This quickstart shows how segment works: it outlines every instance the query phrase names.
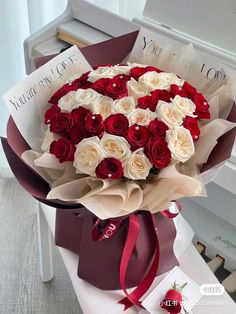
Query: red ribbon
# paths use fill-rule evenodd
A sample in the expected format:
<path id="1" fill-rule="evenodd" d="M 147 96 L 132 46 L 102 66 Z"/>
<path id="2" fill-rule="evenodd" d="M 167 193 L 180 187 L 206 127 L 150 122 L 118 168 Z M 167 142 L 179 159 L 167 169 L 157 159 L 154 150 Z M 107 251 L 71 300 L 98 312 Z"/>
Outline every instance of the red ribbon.
<path id="1" fill-rule="evenodd" d="M 140 299 L 148 290 L 152 284 L 156 276 L 159 264 L 160 251 L 158 235 L 157 226 L 154 214 L 153 216 L 150 212 L 146 212 L 150 220 L 154 235 L 156 236 L 154 238 L 156 243 L 155 247 L 156 247 L 151 266 L 146 276 L 140 284 L 130 293 L 127 291 L 126 284 L 126 274 L 128 267 L 139 233 L 140 226 L 139 221 L 139 215 L 133 214 L 129 216 L 129 225 L 128 232 L 126 240 L 121 259 L 120 268 L 120 281 L 121 287 L 126 296 L 126 297 L 119 301 L 118 303 L 124 305 L 124 311 L 134 305 L 143 308 Z M 101 221 L 102 220 L 98 219 L 97 220 L 92 231 L 92 236 L 94 241 L 99 241 L 110 238 L 117 230 L 121 224 L 122 220 L 109 220 L 102 233 L 99 233 L 98 226 Z M 182 206 L 180 202 L 174 201 L 176 204 L 178 209 L 178 213 L 172 213 L 168 210 L 161 211 L 162 215 L 170 219 L 174 218 L 179 214 L 182 209 Z"/>
<path id="2" fill-rule="evenodd" d="M 142 307 L 142 303 L 138 300 L 145 294 L 150 287 L 154 280 L 158 269 L 160 252 L 159 243 L 156 224 L 155 217 L 148 212 L 147 211 L 147 215 L 149 215 L 152 227 L 155 234 L 156 248 L 153 260 L 150 268 L 148 273 L 141 283 L 130 293 L 127 292 L 125 281 L 126 273 L 128 266 L 136 241 L 138 237 L 139 229 L 139 218 L 135 215 L 131 215 L 129 219 L 129 229 L 121 260 L 120 269 L 120 281 L 121 287 L 127 297 L 118 302 L 125 306 L 124 310 L 129 309 L 132 305 L 136 305 Z"/>
<path id="3" fill-rule="evenodd" d="M 102 233 L 100 234 L 98 230 L 98 226 L 101 221 L 102 220 L 98 219 L 97 220 L 93 228 L 92 233 L 92 237 L 94 241 L 99 241 L 110 238 L 110 237 L 114 235 L 114 234 L 117 230 L 119 227 L 121 223 L 121 220 L 109 220 Z"/>

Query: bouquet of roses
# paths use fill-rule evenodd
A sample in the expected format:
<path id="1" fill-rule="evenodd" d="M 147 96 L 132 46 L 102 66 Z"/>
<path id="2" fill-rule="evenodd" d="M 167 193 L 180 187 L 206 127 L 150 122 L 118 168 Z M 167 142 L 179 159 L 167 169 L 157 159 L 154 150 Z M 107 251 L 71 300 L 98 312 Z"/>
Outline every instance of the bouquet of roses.
<path id="1" fill-rule="evenodd" d="M 70 57 L 71 65 L 70 69 L 63 79 L 54 81 L 46 93 L 41 79 L 39 86 L 33 86 L 38 117 L 27 121 L 29 133 L 25 132 L 25 125 L 20 125 L 23 118 L 19 115 L 20 107 L 17 102 L 9 101 L 14 104 L 16 111 L 12 112 L 13 117 L 23 135 L 30 138 L 31 150 L 24 142 L 11 119 L 8 128 L 8 141 L 10 148 L 3 142 L 10 165 L 20 181 L 36 198 L 56 207 L 73 208 L 84 206 L 99 219 L 108 219 L 108 224 L 98 228 L 100 221 L 92 219 L 93 230 L 83 227 L 88 242 L 88 232 L 92 232 L 93 240 L 102 240 L 112 235 L 111 242 L 115 238 L 114 233 L 128 234 L 126 244 L 134 249 L 139 229 L 138 219 L 140 219 L 141 237 L 144 237 L 145 226 L 151 225 L 156 243 L 145 256 L 144 266 L 135 275 L 137 280 L 128 280 L 128 286 L 133 286 L 141 282 L 136 292 L 130 294 L 126 291 L 125 278 L 128 262 L 135 257 L 123 254 L 117 258 L 119 265 L 121 258 L 120 277 L 120 284 L 128 299 L 121 301 L 128 307 L 133 304 L 140 305 L 139 299 L 146 291 L 152 282 L 157 272 L 162 246 L 157 237 L 156 230 L 156 219 L 168 228 L 160 228 L 160 238 L 167 248 L 167 235 L 161 236 L 167 230 L 172 241 L 169 246 L 173 248 L 174 234 L 169 223 L 152 214 L 162 212 L 163 216 L 170 218 L 175 216 L 167 210 L 173 200 L 188 196 L 204 195 L 204 186 L 201 179 L 199 168 L 206 163 L 211 152 L 217 143 L 218 138 L 233 128 L 234 124 L 225 119 L 232 107 L 234 96 L 231 92 L 233 82 L 213 82 L 205 92 L 205 96 L 187 81 L 172 72 L 166 72 L 159 67 L 153 65 L 132 63 L 122 63 L 124 52 L 116 51 L 120 56 L 120 63 L 114 62 L 117 58 L 110 54 L 110 59 L 103 60 L 112 63 L 89 68 L 86 63 L 82 68 L 75 65 L 77 59 Z M 102 45 L 109 45 L 111 52 L 114 48 L 112 43 L 121 41 L 128 37 L 131 47 L 137 34 L 133 34 L 123 38 L 95 46 L 94 50 L 101 48 L 100 53 L 104 51 Z M 31 182 L 36 172 L 43 180 L 36 186 Z M 170 265 L 162 268 L 162 273 L 175 265 L 176 261 L 173 256 L 169 259 L 174 262 Z M 22 158 L 25 164 L 25 173 L 19 172 L 18 162 L 23 167 Z M 144 280 L 145 268 L 152 260 L 150 270 Z M 129 227 L 123 230 L 127 216 L 129 220 Z M 32 136 L 31 131 L 39 131 L 39 136 Z M 146 242 L 151 231 L 146 229 Z M 136 257 L 138 268 L 141 264 L 140 259 Z M 34 192 L 44 185 L 40 193 Z M 125 52 L 126 55 L 130 49 L 127 45 Z M 38 123 L 38 128 L 34 128 L 34 123 Z M 45 181 L 50 185 L 45 189 Z M 168 264 L 167 259 L 160 264 Z M 14 153 L 18 155 L 19 159 L 14 158 Z M 83 261 L 82 252 L 79 263 Z M 123 216 L 123 219 L 112 219 Z M 51 74 L 56 72 L 50 68 Z M 108 273 L 109 265 L 105 268 Z M 27 173 L 33 168 L 33 172 Z M 86 263 L 92 265 L 92 261 Z"/>
<path id="2" fill-rule="evenodd" d="M 155 67 L 129 64 L 131 65 L 100 66 L 95 70 L 88 72 L 71 82 L 65 85 L 53 95 L 49 101 L 52 105 L 45 114 L 45 123 L 49 125 L 42 147 L 45 152 L 50 152 L 61 162 L 72 161 L 76 172 L 103 179 L 120 179 L 145 180 L 152 174 L 157 176 L 159 171 L 170 164 L 188 161 L 194 154 L 194 142 L 198 141 L 200 134 L 198 120 L 210 118 L 209 105 L 203 95 L 185 81 L 179 78 L 173 73 L 167 73 L 160 70 Z"/>

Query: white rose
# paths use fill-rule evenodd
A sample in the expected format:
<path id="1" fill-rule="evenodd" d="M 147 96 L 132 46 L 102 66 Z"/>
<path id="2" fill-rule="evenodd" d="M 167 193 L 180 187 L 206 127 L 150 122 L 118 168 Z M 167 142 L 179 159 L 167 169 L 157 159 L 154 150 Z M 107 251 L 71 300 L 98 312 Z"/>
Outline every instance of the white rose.
<path id="1" fill-rule="evenodd" d="M 76 73 L 78 74 L 75 74 L 69 77 L 66 82 L 68 84 L 70 84 L 75 80 L 80 78 L 82 74 L 80 73 Z"/>
<path id="2" fill-rule="evenodd" d="M 87 174 L 91 176 L 95 176 L 95 170 L 98 165 L 102 160 L 104 158 L 104 154 L 101 148 L 99 138 L 95 136 L 96 137 L 93 137 L 87 138 L 81 141 L 77 146 L 76 151 L 74 157 L 74 164 L 73 164 L 76 169 L 77 174 L 78 173 L 82 173 Z"/>
<path id="3" fill-rule="evenodd" d="M 43 144 L 42 142 L 41 149 L 45 152 L 49 152 L 50 150 L 50 146 L 52 142 L 58 139 L 59 139 L 60 136 L 57 135 L 53 133 L 49 130 L 49 127 L 48 130 L 44 132 L 45 136 L 43 140 Z"/>
<path id="4" fill-rule="evenodd" d="M 107 157 L 113 157 L 123 162 L 127 160 L 131 153 L 130 148 L 130 146 L 126 139 L 122 137 L 108 134 L 106 134 L 102 137 L 100 145 Z"/>
<path id="5" fill-rule="evenodd" d="M 126 162 L 124 168 L 124 176 L 130 179 L 135 180 L 141 180 L 146 179 L 152 166 L 145 154 L 143 153 L 143 149 L 139 149 L 139 150 L 134 151 L 130 156 Z"/>
<path id="6" fill-rule="evenodd" d="M 189 159 L 194 155 L 194 145 L 193 140 L 191 134 L 189 130 L 181 126 L 177 126 L 177 127 L 167 131 L 166 136 L 169 150 L 170 148 L 171 154 L 173 159 L 177 161 L 185 162 Z"/>
<path id="7" fill-rule="evenodd" d="M 58 106 L 64 111 L 69 112 L 71 112 L 74 107 L 75 107 L 77 102 L 75 98 L 76 96 L 76 92 L 74 91 L 70 91 L 72 92 L 69 92 L 64 96 L 60 98 L 58 102 Z"/>
<path id="8" fill-rule="evenodd" d="M 139 77 L 139 83 L 140 83 L 146 87 L 149 91 L 152 91 L 158 89 L 168 89 L 169 87 L 169 83 L 160 76 L 160 74 L 155 71 L 151 71 L 147 72 Z"/>
<path id="9" fill-rule="evenodd" d="M 166 124 L 170 128 L 181 125 L 183 121 L 182 116 L 178 110 L 174 107 L 172 103 L 168 103 L 163 101 L 159 101 L 158 104 L 156 112 L 157 113 L 157 117 Z"/>
<path id="10" fill-rule="evenodd" d="M 193 101 L 187 98 L 176 95 L 172 101 L 173 104 L 178 111 L 179 111 L 183 118 L 186 116 L 196 117 L 197 116 L 192 113 L 194 113 L 196 109 L 196 105 L 193 102 Z"/>
<path id="11" fill-rule="evenodd" d="M 148 90 L 141 84 L 134 79 L 132 77 L 131 80 L 127 82 L 128 94 L 129 96 L 133 96 L 136 99 L 144 96 L 148 94 Z"/>
<path id="12" fill-rule="evenodd" d="M 78 105 L 82 105 L 84 107 L 88 109 L 91 109 L 93 103 L 101 97 L 101 95 L 92 89 L 90 88 L 86 89 L 79 89 L 76 91 L 76 95 L 75 97 L 77 104 L 77 108 L 78 106 Z"/>
<path id="13" fill-rule="evenodd" d="M 150 121 L 154 119 L 154 115 L 156 115 L 148 109 L 136 109 L 131 112 L 131 113 L 128 117 L 129 121 L 131 125 L 136 124 L 144 126 L 148 125 L 150 122 Z"/>
<path id="14" fill-rule="evenodd" d="M 113 68 L 115 73 L 117 74 L 115 75 L 120 74 L 127 74 L 127 76 L 130 72 L 131 68 L 131 66 L 127 65 L 122 66 L 120 65 L 115 65 Z"/>
<path id="15" fill-rule="evenodd" d="M 170 85 L 174 84 L 178 86 L 183 86 L 184 82 L 184 80 L 179 78 L 178 77 L 176 74 L 172 73 L 161 72 L 160 74 L 159 72 L 159 76 L 164 80 Z"/>
<path id="16" fill-rule="evenodd" d="M 113 99 L 109 97 L 105 96 L 100 96 L 93 104 L 93 112 L 97 114 L 101 114 L 103 118 L 104 119 L 105 119 L 113 113 Z"/>
<path id="17" fill-rule="evenodd" d="M 138 67 L 147 67 L 148 65 L 141 64 L 137 63 L 133 63 L 127 62 L 127 63 L 131 68 Z"/>
<path id="18" fill-rule="evenodd" d="M 127 115 L 132 112 L 135 108 L 135 101 L 133 96 L 128 96 L 126 97 L 125 97 L 118 99 L 114 101 L 114 111 L 118 113 L 122 113 L 126 115 Z"/>
<path id="19" fill-rule="evenodd" d="M 95 70 L 91 71 L 88 76 L 88 81 L 93 82 L 97 81 L 98 79 L 105 78 L 113 78 L 116 74 L 113 67 L 104 66 L 100 66 L 102 67 L 99 67 Z"/>

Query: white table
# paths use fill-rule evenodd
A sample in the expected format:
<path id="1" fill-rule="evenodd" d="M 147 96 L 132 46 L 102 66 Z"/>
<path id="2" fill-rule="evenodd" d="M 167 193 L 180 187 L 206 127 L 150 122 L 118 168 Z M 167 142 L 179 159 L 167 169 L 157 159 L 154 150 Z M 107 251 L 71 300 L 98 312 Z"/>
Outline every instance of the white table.
<path id="1" fill-rule="evenodd" d="M 71 252 L 63 248 L 59 248 L 60 253 L 71 280 L 79 302 L 84 314 L 119 314 L 123 313 L 127 314 L 147 314 L 148 312 L 143 310 L 137 309 L 133 307 L 127 311 L 123 312 L 123 306 L 117 303 L 124 296 L 121 290 L 113 291 L 105 291 L 94 287 L 77 277 L 78 256 Z M 53 277 L 53 264 L 51 252 L 51 233 L 54 237 L 55 223 L 55 218 L 56 210 L 41 203 L 38 209 L 38 222 L 41 277 L 44 282 L 51 280 Z M 192 244 L 189 244 L 187 249 L 183 252 L 181 245 L 186 238 L 186 233 L 191 242 L 192 238 L 191 229 L 184 221 L 183 226 L 182 238 L 177 245 L 177 249 L 180 254 L 178 257 L 181 269 L 190 277 L 199 284 L 219 283 L 217 279 Z M 199 304 L 194 307 L 193 314 L 229 314 L 236 313 L 236 305 L 226 292 L 221 296 L 214 297 L 212 296 L 208 297 L 204 296 L 200 300 Z M 158 276 L 152 287 L 153 289 L 161 279 Z"/>

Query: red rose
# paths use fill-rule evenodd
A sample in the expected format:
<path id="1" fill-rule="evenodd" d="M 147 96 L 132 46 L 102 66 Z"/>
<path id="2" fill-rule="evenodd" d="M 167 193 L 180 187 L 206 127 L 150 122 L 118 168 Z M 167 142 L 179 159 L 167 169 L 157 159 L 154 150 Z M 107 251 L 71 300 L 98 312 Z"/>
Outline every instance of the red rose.
<path id="1" fill-rule="evenodd" d="M 60 106 L 59 108 L 58 105 L 54 105 L 50 107 L 46 112 L 44 116 L 44 122 L 45 124 L 49 124 L 52 119 L 58 114 L 61 112 Z"/>
<path id="2" fill-rule="evenodd" d="M 80 106 L 80 107 L 77 108 L 72 110 L 71 115 L 73 119 L 73 128 L 70 130 L 69 135 L 70 140 L 71 138 L 72 143 L 77 144 L 85 138 L 87 138 L 92 135 L 90 133 L 86 128 L 85 123 L 86 118 L 90 113 L 91 115 L 91 111 Z"/>
<path id="3" fill-rule="evenodd" d="M 115 82 L 124 82 L 122 83 L 129 81 L 131 79 L 130 75 L 124 74 L 119 74 L 115 76 L 114 76 L 112 80 Z"/>
<path id="4" fill-rule="evenodd" d="M 170 87 L 170 93 L 173 98 L 177 95 L 179 95 L 179 96 L 188 98 L 188 94 L 186 90 L 183 88 L 177 85 L 173 84 Z"/>
<path id="5" fill-rule="evenodd" d="M 139 78 L 139 77 L 146 73 L 146 72 L 155 71 L 159 73 L 160 71 L 161 73 L 161 70 L 155 67 L 151 66 L 146 66 L 148 67 L 135 67 L 130 70 L 130 74 L 132 78 L 133 77 L 137 82 Z"/>
<path id="6" fill-rule="evenodd" d="M 81 123 L 71 129 L 69 133 L 69 137 L 71 141 L 73 144 L 77 144 L 82 141 L 82 140 L 91 136 L 90 132 L 86 129 L 85 124 Z"/>
<path id="7" fill-rule="evenodd" d="M 195 88 L 191 85 L 185 81 L 183 85 L 183 90 L 185 90 L 189 97 L 189 98 L 193 99 L 192 98 L 197 92 L 196 88 Z"/>
<path id="8" fill-rule="evenodd" d="M 130 74 L 132 78 L 133 77 L 137 82 L 139 78 L 139 77 L 143 75 L 145 72 L 145 68 L 143 67 L 134 67 L 130 70 Z"/>
<path id="9" fill-rule="evenodd" d="M 192 117 L 187 116 L 184 120 L 183 122 L 183 126 L 190 131 L 191 135 L 192 135 L 193 141 L 198 141 L 200 134 L 200 130 L 199 128 L 197 119 Z"/>
<path id="10" fill-rule="evenodd" d="M 180 292 L 174 289 L 170 289 L 166 294 L 165 297 L 160 304 L 161 308 L 165 310 L 169 313 L 172 314 L 176 314 L 180 313 L 182 308 L 181 306 L 182 300 L 182 296 Z"/>
<path id="11" fill-rule="evenodd" d="M 135 124 L 135 125 L 130 126 L 127 132 L 126 137 L 127 140 L 131 146 L 131 150 L 133 151 L 139 148 L 144 147 L 148 139 L 149 133 L 146 127 Z"/>
<path id="12" fill-rule="evenodd" d="M 165 168 L 169 163 L 171 159 L 171 154 L 167 146 L 167 143 L 163 140 L 158 137 L 154 137 L 149 139 L 145 146 L 145 150 L 144 151 L 149 160 L 152 164 L 154 166 L 157 168 Z"/>
<path id="13" fill-rule="evenodd" d="M 91 113 L 87 115 L 85 121 L 85 126 L 88 131 L 89 132 L 94 136 L 100 136 L 103 134 L 104 130 L 102 116 L 99 114 L 93 114 Z"/>
<path id="14" fill-rule="evenodd" d="M 138 107 L 144 109 L 149 109 L 154 112 L 155 112 L 157 104 L 157 100 L 152 96 L 145 96 L 138 98 Z"/>
<path id="15" fill-rule="evenodd" d="M 192 101 L 195 103 L 196 107 L 195 114 L 197 115 L 198 119 L 210 119 L 209 105 L 207 101 L 203 95 L 199 93 L 197 93 L 192 97 Z"/>
<path id="16" fill-rule="evenodd" d="M 146 67 L 145 68 L 145 74 L 147 72 L 154 71 L 158 73 L 162 72 L 163 71 L 158 68 L 153 66 L 148 66 Z"/>
<path id="17" fill-rule="evenodd" d="M 64 138 L 61 138 L 56 141 L 53 141 L 50 146 L 50 153 L 56 156 L 57 160 L 58 158 L 60 162 L 69 161 L 73 161 L 74 159 L 74 154 L 76 149 L 74 145 L 71 142 Z"/>
<path id="18" fill-rule="evenodd" d="M 105 179 L 109 178 L 110 179 L 120 179 L 122 178 L 124 174 L 123 173 L 122 163 L 118 160 L 114 158 L 105 158 L 105 159 L 101 161 L 99 165 L 97 166 L 95 171 L 98 178 Z"/>
<path id="19" fill-rule="evenodd" d="M 163 122 L 157 119 L 157 118 L 153 120 L 152 120 L 149 125 L 149 129 L 150 133 L 154 136 L 157 136 L 163 139 L 167 138 L 166 137 L 166 131 L 168 130 L 168 126 Z"/>
<path id="20" fill-rule="evenodd" d="M 77 108 L 72 110 L 71 115 L 73 119 L 74 123 L 75 124 L 83 122 L 85 123 L 85 118 L 86 120 L 87 115 L 91 113 L 91 111 L 81 106 Z"/>
<path id="21" fill-rule="evenodd" d="M 49 103 L 54 104 L 58 104 L 58 102 L 60 99 L 61 98 L 71 91 L 74 91 L 78 89 L 78 83 L 74 81 L 70 84 L 66 84 L 63 86 L 52 95 L 49 101 Z"/>
<path id="22" fill-rule="evenodd" d="M 63 136 L 67 136 L 68 133 L 73 126 L 73 121 L 72 117 L 70 113 L 62 112 L 61 112 L 53 116 L 50 122 L 50 131 L 56 134 L 62 135 Z"/>
<path id="23" fill-rule="evenodd" d="M 114 100 L 120 98 L 127 96 L 128 94 L 126 83 L 126 81 L 119 80 L 115 80 L 114 82 L 113 78 L 109 83 L 106 88 L 106 95 L 114 99 Z"/>
<path id="24" fill-rule="evenodd" d="M 100 79 L 99 79 L 95 82 L 92 84 L 91 88 L 98 92 L 99 93 L 104 95 L 106 92 L 107 85 L 108 85 L 111 80 L 110 78 L 102 78 Z"/>
<path id="25" fill-rule="evenodd" d="M 162 90 L 156 89 L 158 90 L 153 90 L 155 91 L 151 92 L 152 97 L 155 99 L 156 103 L 161 100 L 162 101 L 169 102 L 171 97 L 170 93 L 166 90 Z"/>
<path id="26" fill-rule="evenodd" d="M 110 116 L 106 119 L 104 123 L 105 125 L 105 129 L 107 133 L 119 136 L 124 136 L 125 132 L 128 128 L 129 124 L 129 122 L 127 118 L 124 114 L 118 113 L 119 114 L 114 114 Z"/>
<path id="27" fill-rule="evenodd" d="M 76 91 L 78 88 L 85 89 L 90 88 L 92 85 L 92 83 L 88 81 L 88 78 L 90 71 L 87 72 L 81 75 L 81 77 L 73 81 L 72 84 L 76 84 L 77 86 Z"/>

